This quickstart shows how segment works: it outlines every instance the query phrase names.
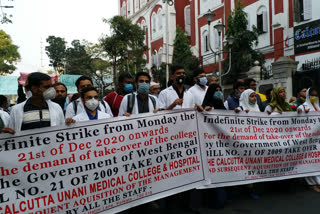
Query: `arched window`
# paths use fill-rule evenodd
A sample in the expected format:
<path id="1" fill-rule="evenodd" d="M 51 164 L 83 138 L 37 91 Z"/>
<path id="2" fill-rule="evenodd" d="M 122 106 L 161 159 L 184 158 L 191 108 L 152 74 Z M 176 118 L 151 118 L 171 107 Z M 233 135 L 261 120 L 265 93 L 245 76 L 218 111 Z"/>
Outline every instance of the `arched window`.
<path id="1" fill-rule="evenodd" d="M 262 34 L 268 32 L 268 15 L 267 8 L 265 6 L 261 6 L 257 11 L 257 28 L 259 32 L 259 34 Z"/>
<path id="2" fill-rule="evenodd" d="M 185 31 L 188 36 L 191 36 L 191 13 L 190 6 L 186 6 L 184 12 L 185 10 Z"/>

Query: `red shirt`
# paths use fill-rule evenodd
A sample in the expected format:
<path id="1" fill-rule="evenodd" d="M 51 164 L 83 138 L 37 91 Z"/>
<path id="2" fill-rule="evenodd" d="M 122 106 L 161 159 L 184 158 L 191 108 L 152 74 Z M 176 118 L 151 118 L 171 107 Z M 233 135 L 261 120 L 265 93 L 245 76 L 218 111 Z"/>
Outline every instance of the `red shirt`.
<path id="1" fill-rule="evenodd" d="M 120 95 L 118 95 L 116 91 L 109 93 L 104 99 L 109 105 L 113 114 L 114 117 L 117 117 L 119 112 L 119 110 L 122 100 L 124 96 Z"/>

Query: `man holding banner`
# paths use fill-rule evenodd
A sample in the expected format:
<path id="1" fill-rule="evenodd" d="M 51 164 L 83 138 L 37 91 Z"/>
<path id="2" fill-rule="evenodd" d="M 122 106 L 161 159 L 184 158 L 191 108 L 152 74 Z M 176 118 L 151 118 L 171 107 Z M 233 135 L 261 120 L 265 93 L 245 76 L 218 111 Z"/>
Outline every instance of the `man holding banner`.
<path id="1" fill-rule="evenodd" d="M 185 78 L 185 71 L 183 66 L 172 65 L 171 70 L 171 78 L 173 82 L 172 86 L 171 86 L 160 92 L 159 97 L 159 108 L 168 110 L 186 108 L 193 108 L 195 104 L 194 103 L 193 97 L 191 93 L 184 88 Z"/>
<path id="2" fill-rule="evenodd" d="M 28 76 L 28 83 L 27 87 L 32 93 L 32 97 L 24 102 L 17 105 L 13 107 L 10 115 L 9 128 L 10 128 L 16 131 L 21 131 L 26 130 L 60 125 L 64 124 L 64 116 L 62 110 L 58 104 L 54 103 L 50 100 L 54 98 L 56 94 L 55 90 L 52 86 L 51 78 L 47 75 L 39 72 L 35 72 Z"/>
<path id="3" fill-rule="evenodd" d="M 67 106 L 65 118 L 71 118 L 85 111 L 84 105 L 80 98 L 77 99 L 73 101 Z M 83 88 L 89 87 L 93 87 L 93 83 L 91 78 L 84 76 L 80 76 L 76 82 L 78 93 L 80 93 Z M 112 111 L 111 110 L 108 104 L 102 100 L 102 101 L 99 102 L 99 110 L 100 110 L 108 114 L 112 117 L 113 117 Z"/>

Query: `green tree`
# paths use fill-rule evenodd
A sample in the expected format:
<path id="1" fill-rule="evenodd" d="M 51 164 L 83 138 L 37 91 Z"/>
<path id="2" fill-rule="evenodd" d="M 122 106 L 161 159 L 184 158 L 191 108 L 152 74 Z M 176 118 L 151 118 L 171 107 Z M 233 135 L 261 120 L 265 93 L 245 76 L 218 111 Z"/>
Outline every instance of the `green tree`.
<path id="1" fill-rule="evenodd" d="M 112 32 L 111 36 L 106 36 L 100 39 L 100 44 L 107 55 L 111 63 L 112 67 L 113 74 L 113 78 L 116 88 L 117 86 L 118 72 L 128 71 L 132 73 L 139 71 L 144 69 L 146 62 L 143 58 L 143 52 L 148 49 L 144 43 L 145 36 L 145 32 L 136 24 L 132 24 L 131 20 L 125 18 L 121 16 L 115 16 L 109 20 L 104 20 L 104 22 L 110 24 L 110 28 Z"/>
<path id="2" fill-rule="evenodd" d="M 101 95 L 103 96 L 106 91 L 106 88 L 112 84 L 107 81 L 111 76 L 112 65 L 111 64 L 108 60 L 107 56 L 104 52 L 102 46 L 99 44 L 89 42 L 85 40 L 82 42 L 85 46 L 85 49 L 87 53 L 91 58 L 90 68 L 91 70 L 92 78 L 95 82 L 98 87 L 101 88 Z"/>
<path id="3" fill-rule="evenodd" d="M 229 74 L 223 78 L 225 81 L 230 82 L 237 77 L 246 72 L 253 66 L 254 61 L 258 60 L 262 66 L 264 63 L 264 55 L 261 53 L 253 49 L 254 45 L 258 45 L 258 39 L 259 33 L 256 27 L 254 25 L 252 31 L 248 30 L 247 27 L 248 23 L 247 18 L 247 13 L 242 9 L 244 8 L 240 0 L 237 0 L 235 8 L 228 17 L 227 26 L 226 37 L 234 36 L 235 40 L 232 46 L 232 54 L 231 69 Z M 229 55 L 223 63 L 223 68 L 225 74 L 229 68 Z M 225 50 L 229 51 L 229 46 L 228 43 L 225 47 Z"/>
<path id="4" fill-rule="evenodd" d="M 66 50 L 66 45 L 67 43 L 64 38 L 52 36 L 49 36 L 46 40 L 46 41 L 49 45 L 45 47 L 46 54 L 48 55 L 50 62 L 50 66 L 52 66 L 53 67 L 56 72 L 57 70 L 58 65 L 65 64 Z"/>
<path id="5" fill-rule="evenodd" d="M 9 74 L 13 72 L 16 68 L 14 65 L 14 63 L 18 61 L 20 59 L 20 55 L 18 51 L 18 46 L 14 45 L 12 42 L 10 35 L 6 34 L 3 30 L 0 30 L 0 74 Z"/>
<path id="6" fill-rule="evenodd" d="M 167 84 L 166 83 L 166 75 L 164 75 L 166 72 L 166 64 L 164 63 L 162 63 L 159 67 L 158 69 L 156 65 L 154 65 L 152 66 L 150 70 L 151 70 L 152 76 L 155 82 L 159 82 L 161 87 L 162 88 L 164 89 L 165 88 Z"/>
<path id="7" fill-rule="evenodd" d="M 84 75 L 92 77 L 91 62 L 92 60 L 90 55 L 86 52 L 85 45 L 81 44 L 82 43 L 78 40 L 73 40 L 71 43 L 71 47 L 67 47 L 65 54 L 65 69 L 66 73 L 71 74 L 75 74 Z"/>
<path id="8" fill-rule="evenodd" d="M 199 67 L 200 63 L 199 59 L 192 55 L 191 48 L 188 38 L 180 27 L 177 27 L 175 40 L 174 41 L 173 63 L 174 64 L 184 65 L 185 69 L 187 77 L 187 82 L 185 82 L 189 85 L 193 85 L 192 71 Z"/>

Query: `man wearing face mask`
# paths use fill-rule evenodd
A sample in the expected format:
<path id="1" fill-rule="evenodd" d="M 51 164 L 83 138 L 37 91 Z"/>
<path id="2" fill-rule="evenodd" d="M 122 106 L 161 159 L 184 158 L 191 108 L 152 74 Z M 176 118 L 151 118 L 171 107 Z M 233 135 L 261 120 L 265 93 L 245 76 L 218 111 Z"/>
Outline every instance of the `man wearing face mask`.
<path id="1" fill-rule="evenodd" d="M 195 84 L 195 85 L 188 90 L 192 93 L 195 104 L 200 105 L 202 105 L 203 101 L 204 98 L 208 88 L 207 83 L 208 81 L 204 70 L 203 70 L 199 68 L 193 71 L 193 77 Z"/>
<path id="2" fill-rule="evenodd" d="M 20 131 L 53 126 L 62 125 L 64 122 L 64 116 L 61 107 L 57 104 L 51 101 L 51 99 L 55 98 L 56 92 L 52 85 L 50 76 L 39 72 L 34 72 L 36 73 L 31 73 L 28 77 L 28 82 L 27 89 L 32 92 L 32 97 L 21 103 L 17 105 L 13 106 L 10 116 L 9 127 L 10 128 L 16 131 Z"/>
<path id="3" fill-rule="evenodd" d="M 234 83 L 233 87 L 234 91 L 229 95 L 224 103 L 225 108 L 228 110 L 234 110 L 234 109 L 239 107 L 239 100 L 243 91 L 245 90 L 245 86 L 243 82 L 238 82 L 238 81 Z"/>
<path id="4" fill-rule="evenodd" d="M 118 116 L 121 103 L 125 95 L 133 92 L 133 80 L 130 74 L 128 73 L 121 73 L 118 79 L 118 85 L 119 85 L 117 90 L 108 94 L 104 99 L 104 101 L 108 103 L 112 111 L 114 117 Z"/>
<path id="5" fill-rule="evenodd" d="M 66 111 L 65 118 L 71 118 L 80 113 L 84 111 L 85 111 L 85 109 L 80 96 L 79 98 L 78 98 L 70 103 L 67 107 Z M 80 95 L 82 89 L 86 88 L 87 87 L 93 87 L 93 83 L 91 78 L 84 76 L 82 76 L 77 79 L 76 84 L 75 82 L 79 95 Z M 113 116 L 112 112 L 108 104 L 102 100 L 103 101 L 99 101 L 99 105 L 98 110 L 100 110 L 112 116 L 110 117 L 114 117 Z"/>
<path id="6" fill-rule="evenodd" d="M 138 114 L 142 113 L 153 112 L 157 109 L 158 103 L 158 102 L 157 98 L 151 95 L 149 95 L 150 85 L 151 78 L 149 74 L 145 72 L 139 72 L 136 74 L 135 81 L 137 92 L 135 93 L 127 94 L 123 99 L 120 106 L 119 113 L 120 116 L 129 116 L 132 114 Z"/>
<path id="7" fill-rule="evenodd" d="M 185 76 L 185 71 L 183 66 L 175 65 L 174 64 L 171 68 L 171 75 L 172 85 L 159 93 L 159 109 L 164 109 L 168 110 L 186 108 L 193 108 L 195 105 L 192 94 L 187 90 L 184 88 Z"/>
<path id="8" fill-rule="evenodd" d="M 92 87 L 86 87 L 80 92 L 81 99 L 84 104 L 85 111 L 82 112 L 72 118 L 67 118 L 66 120 L 66 124 L 69 125 L 72 123 L 79 121 L 97 120 L 101 119 L 110 118 L 112 117 L 108 114 L 102 111 L 98 110 L 99 102 L 98 92 L 96 88 Z"/>

